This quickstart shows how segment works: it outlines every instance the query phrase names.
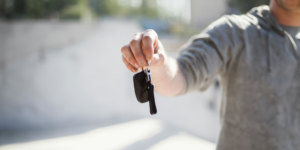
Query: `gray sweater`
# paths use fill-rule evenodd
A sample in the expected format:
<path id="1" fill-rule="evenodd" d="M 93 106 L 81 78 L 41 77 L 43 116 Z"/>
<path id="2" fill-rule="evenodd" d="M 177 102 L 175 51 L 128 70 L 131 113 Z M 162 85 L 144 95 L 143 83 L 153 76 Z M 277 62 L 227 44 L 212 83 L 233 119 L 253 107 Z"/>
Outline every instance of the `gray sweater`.
<path id="1" fill-rule="evenodd" d="M 300 149 L 300 66 L 297 46 L 300 42 L 300 32 L 293 37 L 279 25 L 271 14 L 268 6 L 262 6 L 254 8 L 248 13 L 244 15 L 228 15 L 221 18 L 211 24 L 201 33 L 195 36 L 184 46 L 180 56 L 177 60 L 185 79 L 185 87 L 183 93 L 194 90 L 203 90 L 214 81 L 218 74 L 221 78 L 221 85 L 223 90 L 222 97 L 221 119 L 222 127 L 217 146 L 217 150 L 296 150 Z"/>

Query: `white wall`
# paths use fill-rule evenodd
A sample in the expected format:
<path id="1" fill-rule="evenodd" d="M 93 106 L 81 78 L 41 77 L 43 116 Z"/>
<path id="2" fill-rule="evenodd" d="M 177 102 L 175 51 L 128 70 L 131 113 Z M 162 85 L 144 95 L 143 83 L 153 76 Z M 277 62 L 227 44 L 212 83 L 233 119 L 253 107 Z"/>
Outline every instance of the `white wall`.
<path id="1" fill-rule="evenodd" d="M 215 20 L 222 16 L 227 10 L 228 9 L 226 0 L 191 0 L 191 22 L 192 24 L 202 28 L 206 27 L 208 25 Z"/>

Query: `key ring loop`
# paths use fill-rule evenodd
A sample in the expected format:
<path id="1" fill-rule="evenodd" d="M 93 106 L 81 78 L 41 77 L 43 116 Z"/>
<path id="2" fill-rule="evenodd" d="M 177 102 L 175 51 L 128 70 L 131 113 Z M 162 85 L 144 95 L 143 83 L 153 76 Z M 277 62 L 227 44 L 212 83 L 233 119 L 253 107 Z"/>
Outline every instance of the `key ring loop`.
<path id="1" fill-rule="evenodd" d="M 151 62 L 147 61 L 148 66 L 145 70 L 143 66 L 142 69 L 146 76 L 147 76 L 146 79 L 147 82 L 151 82 L 151 78 L 150 69 L 150 63 Z"/>

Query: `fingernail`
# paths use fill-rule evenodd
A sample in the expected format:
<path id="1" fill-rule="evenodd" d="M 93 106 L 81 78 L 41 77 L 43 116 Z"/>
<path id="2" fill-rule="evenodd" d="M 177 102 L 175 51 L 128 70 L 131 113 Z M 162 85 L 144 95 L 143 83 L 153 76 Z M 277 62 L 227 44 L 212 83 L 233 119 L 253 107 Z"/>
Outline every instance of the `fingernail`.
<path id="1" fill-rule="evenodd" d="M 145 60 L 141 59 L 139 62 L 140 66 L 144 66 L 146 64 Z"/>
<path id="2" fill-rule="evenodd" d="M 149 55 L 146 55 L 147 60 L 150 60 L 151 58 L 151 54 L 147 54 Z"/>
<path id="3" fill-rule="evenodd" d="M 138 68 L 139 68 L 139 66 L 136 62 L 135 64 L 135 67 Z"/>

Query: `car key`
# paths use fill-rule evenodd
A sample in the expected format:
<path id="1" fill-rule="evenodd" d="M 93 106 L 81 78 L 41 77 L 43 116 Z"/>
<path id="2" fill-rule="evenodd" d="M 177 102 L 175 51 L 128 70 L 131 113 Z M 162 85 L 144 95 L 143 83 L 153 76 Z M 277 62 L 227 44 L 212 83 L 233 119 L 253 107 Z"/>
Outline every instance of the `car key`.
<path id="1" fill-rule="evenodd" d="M 150 64 L 148 61 L 148 68 L 144 69 L 142 66 L 142 71 L 134 75 L 133 80 L 134 78 L 134 83 L 135 93 L 138 101 L 142 103 L 148 102 L 149 101 L 150 110 L 150 114 L 153 115 L 157 113 L 154 94 L 154 85 L 152 82 L 150 68 Z"/>

